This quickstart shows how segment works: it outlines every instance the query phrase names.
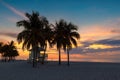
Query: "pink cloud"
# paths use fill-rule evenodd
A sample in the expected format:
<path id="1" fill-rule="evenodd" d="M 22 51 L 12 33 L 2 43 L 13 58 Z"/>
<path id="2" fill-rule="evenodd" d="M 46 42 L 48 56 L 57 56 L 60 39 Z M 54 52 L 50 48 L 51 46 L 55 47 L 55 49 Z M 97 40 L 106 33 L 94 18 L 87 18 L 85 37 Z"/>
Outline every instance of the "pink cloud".
<path id="1" fill-rule="evenodd" d="M 1 1 L 4 6 L 5 6 L 10 10 L 16 14 L 26 19 L 26 17 L 24 13 L 20 11 L 8 4 L 2 1 Z"/>
<path id="2" fill-rule="evenodd" d="M 118 36 L 120 35 L 120 18 L 115 18 L 117 19 L 113 19 L 105 21 L 103 24 L 95 24 L 87 26 L 85 26 L 81 27 L 79 31 L 80 31 L 81 36 L 81 40 L 83 41 L 90 40 L 98 40 L 105 39 Z"/>

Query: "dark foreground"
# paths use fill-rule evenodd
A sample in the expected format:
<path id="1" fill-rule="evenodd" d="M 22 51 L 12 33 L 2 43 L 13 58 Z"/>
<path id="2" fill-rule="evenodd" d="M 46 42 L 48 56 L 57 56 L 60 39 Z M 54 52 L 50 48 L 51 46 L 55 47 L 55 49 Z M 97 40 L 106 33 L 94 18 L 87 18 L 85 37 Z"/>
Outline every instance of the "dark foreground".
<path id="1" fill-rule="evenodd" d="M 44 65 L 38 64 L 39 65 L 35 68 L 32 68 L 32 64 L 28 63 L 25 61 L 16 61 L 14 62 L 0 62 L 0 80 L 120 80 L 120 63 L 100 63 L 84 62 L 72 62 L 70 66 L 68 67 L 65 62 L 60 66 L 58 66 L 57 62 L 49 62 Z"/>

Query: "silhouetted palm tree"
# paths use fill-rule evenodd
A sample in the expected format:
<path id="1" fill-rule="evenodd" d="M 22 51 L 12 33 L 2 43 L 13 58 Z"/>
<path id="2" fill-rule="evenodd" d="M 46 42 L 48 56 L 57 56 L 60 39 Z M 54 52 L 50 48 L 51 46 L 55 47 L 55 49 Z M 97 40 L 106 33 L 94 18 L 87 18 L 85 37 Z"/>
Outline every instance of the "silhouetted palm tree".
<path id="1" fill-rule="evenodd" d="M 4 43 L 0 42 L 0 52 L 2 55 L 2 50 L 3 44 Z"/>
<path id="2" fill-rule="evenodd" d="M 56 22 L 54 34 L 54 37 L 53 44 L 56 44 L 57 46 L 57 48 L 59 52 L 59 64 L 61 64 L 61 53 L 60 49 L 63 48 L 65 52 L 66 51 L 67 51 L 68 63 L 69 66 L 69 50 L 72 49 L 72 45 L 77 46 L 77 41 L 76 40 L 80 38 L 80 36 L 78 32 L 77 31 L 78 29 L 76 25 L 75 27 L 75 25 L 71 23 L 68 23 L 64 20 L 62 19 L 58 22 Z"/>
<path id="3" fill-rule="evenodd" d="M 71 23 L 67 23 L 66 21 L 67 25 L 65 27 L 65 44 L 63 46 L 64 50 L 67 51 L 68 63 L 68 67 L 69 65 L 69 52 L 71 48 L 72 50 L 72 46 L 73 44 L 76 48 L 77 46 L 77 39 L 81 38 L 80 37 L 79 33 L 76 31 L 78 30 L 77 26 Z"/>
<path id="4" fill-rule="evenodd" d="M 7 56 L 9 52 L 9 48 L 8 44 L 4 44 L 2 48 L 2 53 L 3 51 L 2 56 L 3 59 L 6 63 L 7 59 Z"/>
<path id="5" fill-rule="evenodd" d="M 13 60 L 14 57 L 14 60 L 16 56 L 19 56 L 16 46 L 14 45 L 14 41 L 12 41 L 8 44 L 9 48 L 8 51 L 9 49 L 9 51 L 7 55 L 9 58 L 9 60 Z"/>
<path id="6" fill-rule="evenodd" d="M 13 60 L 13 56 L 15 60 L 15 57 L 19 55 L 16 47 L 14 44 L 14 41 L 12 41 L 9 43 L 4 45 L 2 49 L 3 53 L 2 55 L 5 59 L 5 61 L 8 61 Z"/>
<path id="7" fill-rule="evenodd" d="M 46 26 L 43 30 L 44 40 L 45 38 L 44 42 L 45 40 L 44 44 L 45 42 L 44 47 L 44 52 L 42 62 L 42 64 L 44 64 L 45 56 L 47 47 L 47 43 L 49 43 L 50 48 L 52 46 L 51 43 L 53 36 L 53 31 L 51 27 L 51 25 L 47 24 L 46 25 Z"/>
<path id="8" fill-rule="evenodd" d="M 65 20 L 61 20 L 58 22 L 56 22 L 55 27 L 54 33 L 54 37 L 52 43 L 55 44 L 56 44 L 57 49 L 59 53 L 59 65 L 61 65 L 61 48 L 63 48 L 65 42 L 65 38 L 63 37 L 66 35 L 65 32 L 65 28 L 64 27 L 66 26 L 66 22 L 63 21 Z"/>
<path id="9" fill-rule="evenodd" d="M 15 57 L 18 56 L 19 56 L 18 51 L 16 49 L 12 49 L 10 54 L 8 54 L 9 60 L 10 61 L 11 60 L 15 60 Z"/>
<path id="10" fill-rule="evenodd" d="M 23 47 L 21 48 L 25 49 L 25 48 L 29 50 L 31 47 L 34 51 L 34 52 L 33 59 L 34 57 L 33 62 L 33 67 L 35 67 L 35 60 L 37 52 L 37 47 L 40 47 L 38 46 L 43 47 L 44 47 L 45 41 L 44 42 L 45 39 L 43 34 L 43 30 L 45 26 L 48 22 L 46 18 L 38 15 L 40 14 L 36 12 L 34 12 L 31 14 L 27 13 L 25 14 L 28 19 L 29 20 L 24 20 L 17 22 L 17 26 L 23 26 L 24 28 L 24 30 L 18 34 L 18 35 L 17 39 L 19 43 L 22 43 L 23 41 Z"/>
<path id="11" fill-rule="evenodd" d="M 0 53 L 2 57 L 3 51 L 3 42 L 0 42 Z"/>

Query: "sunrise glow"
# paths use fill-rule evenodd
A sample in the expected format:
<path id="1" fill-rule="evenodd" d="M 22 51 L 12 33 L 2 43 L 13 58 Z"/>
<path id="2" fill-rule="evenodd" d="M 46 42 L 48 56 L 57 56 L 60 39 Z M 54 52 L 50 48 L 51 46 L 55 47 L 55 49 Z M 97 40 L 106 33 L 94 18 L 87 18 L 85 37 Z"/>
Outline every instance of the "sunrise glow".
<path id="1" fill-rule="evenodd" d="M 16 0 L 11 0 L 13 1 L 7 0 L 0 0 L 0 8 L 1 12 L 0 17 L 0 42 L 7 43 L 11 41 L 12 40 L 14 41 L 18 51 L 19 51 L 20 56 L 17 57 L 17 59 L 22 59 L 27 60 L 29 56 L 29 50 L 22 50 L 22 44 L 18 44 L 17 40 L 17 36 L 20 32 L 24 30 L 23 28 L 20 28 L 16 26 L 16 22 L 17 22 L 24 19 L 27 20 L 27 19 L 24 14 L 25 12 L 31 13 L 33 9 L 34 10 L 39 12 L 41 16 L 46 16 L 50 23 L 56 24 L 55 23 L 55 21 L 59 21 L 60 19 L 64 19 L 69 22 L 71 22 L 78 26 L 78 31 L 80 35 L 80 39 L 78 40 L 77 41 L 78 47 L 72 46 L 74 48 L 70 50 L 70 60 L 75 61 L 95 61 L 93 62 L 101 61 L 120 62 L 119 58 L 120 56 L 120 13 L 119 8 L 120 10 L 119 0 L 113 1 L 115 0 L 106 1 L 96 0 L 98 1 L 80 0 L 69 0 L 71 1 L 66 0 L 62 0 L 58 1 L 54 0 L 53 1 L 45 0 L 30 0 L 32 1 L 25 0 L 21 0 L 23 1 L 19 2 Z M 51 49 L 48 45 L 46 53 L 48 54 L 48 60 L 58 60 L 58 51 L 54 45 Z M 66 52 L 62 49 L 61 48 L 62 60 L 64 61 L 66 60 L 67 56 Z"/>

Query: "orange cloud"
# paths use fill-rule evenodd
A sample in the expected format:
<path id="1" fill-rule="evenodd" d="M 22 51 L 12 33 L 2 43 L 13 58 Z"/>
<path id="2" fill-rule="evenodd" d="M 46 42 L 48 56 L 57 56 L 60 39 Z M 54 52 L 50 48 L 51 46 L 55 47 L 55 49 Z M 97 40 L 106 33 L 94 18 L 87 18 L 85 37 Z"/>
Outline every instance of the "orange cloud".
<path id="1" fill-rule="evenodd" d="M 88 47 L 89 48 L 98 49 L 102 49 L 113 48 L 113 46 L 100 44 L 93 44 Z"/>
<path id="2" fill-rule="evenodd" d="M 87 41 L 85 40 L 89 41 L 96 40 L 104 39 L 112 37 L 120 35 L 118 33 L 114 33 L 111 31 L 116 30 L 120 29 L 118 28 L 110 27 L 106 25 L 107 26 L 101 25 L 93 25 L 91 26 L 85 26 L 85 27 L 80 29 L 81 39 L 81 41 Z"/>

